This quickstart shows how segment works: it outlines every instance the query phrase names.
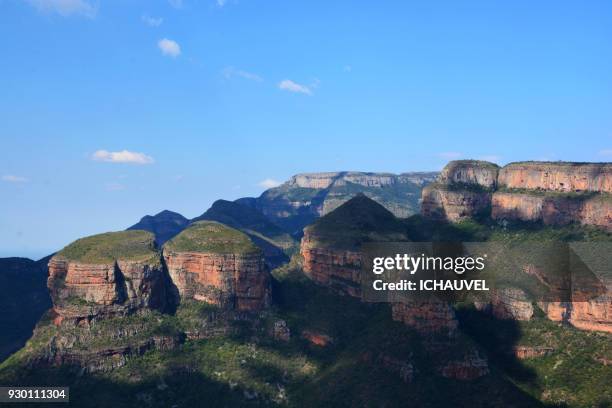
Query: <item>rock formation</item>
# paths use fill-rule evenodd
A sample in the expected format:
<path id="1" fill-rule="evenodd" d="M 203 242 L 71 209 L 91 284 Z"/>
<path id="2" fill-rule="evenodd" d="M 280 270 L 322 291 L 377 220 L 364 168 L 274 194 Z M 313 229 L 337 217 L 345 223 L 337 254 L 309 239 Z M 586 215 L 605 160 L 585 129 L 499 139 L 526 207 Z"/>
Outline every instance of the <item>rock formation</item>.
<path id="1" fill-rule="evenodd" d="M 305 229 L 301 247 L 301 254 L 303 258 L 303 269 L 306 275 L 319 284 L 329 287 L 340 293 L 362 299 L 361 285 L 362 261 L 361 244 L 369 242 L 387 242 L 408 241 L 403 224 L 392 214 L 379 204 L 363 195 L 358 195 Z M 410 303 L 394 303 L 392 307 L 392 319 L 402 322 L 423 334 L 443 334 L 449 336 L 454 335 L 458 324 L 452 308 L 447 302 L 423 301 Z"/>
<path id="2" fill-rule="evenodd" d="M 437 181 L 423 190 L 422 199 L 422 214 L 428 218 L 446 219 L 453 222 L 487 213 L 490 207 L 492 218 L 496 220 L 514 220 L 540 222 L 546 225 L 563 225 L 574 223 L 597 226 L 612 231 L 612 164 L 606 163 L 527 162 L 521 163 L 512 163 L 500 169 L 492 163 L 477 161 L 453 161 L 445 167 Z"/>
<path id="3" fill-rule="evenodd" d="M 239 231 L 216 222 L 208 221 L 200 221 L 193 224 L 164 245 L 164 258 L 171 278 L 178 291 L 181 300 L 190 299 L 207 302 L 221 307 L 239 311 L 259 311 L 269 303 L 270 286 L 269 273 L 265 265 L 262 252 L 247 236 Z"/>
<path id="4" fill-rule="evenodd" d="M 97 235 L 77 240 L 53 256 L 49 262 L 48 286 L 53 302 L 58 324 L 65 320 L 86 324 L 91 320 L 102 316 L 125 315 L 142 308 L 162 309 L 166 306 L 167 298 L 165 274 L 161 262 L 161 254 L 156 248 L 153 234 L 143 231 L 125 231 Z"/>
<path id="5" fill-rule="evenodd" d="M 398 217 L 406 217 L 418 212 L 419 202 L 422 187 L 435 179 L 438 174 L 433 172 L 419 173 L 406 173 L 398 175 L 387 173 L 337 172 L 319 173 L 299 174 L 294 176 L 284 184 L 266 191 L 259 198 L 244 198 L 236 201 L 242 204 L 256 208 L 275 223 L 294 235 L 299 236 L 305 226 L 310 224 L 319 217 L 332 211 L 357 194 L 362 193 L 381 204 Z"/>
<path id="6" fill-rule="evenodd" d="M 403 225 L 387 210 L 379 204 L 363 195 L 358 195 L 334 211 L 321 218 L 312 225 L 305 228 L 300 251 L 303 258 L 303 267 L 305 274 L 318 283 L 332 288 L 342 293 L 361 298 L 361 272 L 362 256 L 360 250 L 361 245 L 366 242 L 407 241 Z"/>
<path id="7" fill-rule="evenodd" d="M 223 200 L 218 200 L 213 203 L 213 206 L 200 216 L 193 219 L 191 222 L 195 222 L 204 220 L 215 221 L 244 232 L 263 252 L 266 260 L 271 269 L 284 263 L 289 260 L 288 254 L 291 254 L 297 248 L 297 243 L 289 234 L 273 223 L 257 209 L 234 202 Z"/>
<path id="8" fill-rule="evenodd" d="M 612 193 L 612 163 L 582 163 L 560 162 L 518 162 L 509 164 L 500 170 L 498 180 L 499 187 L 510 189 L 521 189 L 566 192 L 599 192 Z"/>

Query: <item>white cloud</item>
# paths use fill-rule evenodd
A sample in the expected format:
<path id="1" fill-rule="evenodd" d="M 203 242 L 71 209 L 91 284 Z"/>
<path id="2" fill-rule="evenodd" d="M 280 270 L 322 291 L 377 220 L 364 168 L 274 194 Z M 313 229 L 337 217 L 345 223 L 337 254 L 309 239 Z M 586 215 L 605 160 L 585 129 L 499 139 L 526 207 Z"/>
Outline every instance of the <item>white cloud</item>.
<path id="1" fill-rule="evenodd" d="M 278 86 L 281 90 L 285 90 L 290 92 L 307 94 L 308 95 L 312 95 L 312 92 L 309 87 L 299 84 L 288 79 L 285 79 L 280 82 Z"/>
<path id="2" fill-rule="evenodd" d="M 181 9 L 183 6 L 183 1 L 181 0 L 168 0 L 168 3 L 173 7 L 177 9 Z"/>
<path id="3" fill-rule="evenodd" d="M 230 66 L 223 69 L 223 74 L 226 79 L 230 79 L 235 76 L 254 81 L 258 82 L 262 82 L 263 80 L 259 75 L 246 71 L 240 70 Z"/>
<path id="4" fill-rule="evenodd" d="M 105 185 L 107 191 L 121 191 L 126 189 L 126 186 L 120 183 L 116 183 L 112 182 L 114 183 L 107 183 L 106 186 Z"/>
<path id="5" fill-rule="evenodd" d="M 598 152 L 599 155 L 604 156 L 612 156 L 612 149 L 603 149 Z"/>
<path id="6" fill-rule="evenodd" d="M 438 153 L 438 156 L 444 159 L 456 159 L 462 156 L 463 154 L 459 152 L 440 152 L 442 153 Z"/>
<path id="7" fill-rule="evenodd" d="M 273 179 L 268 178 L 258 183 L 259 186 L 267 189 L 276 187 L 282 184 L 282 183 Z"/>
<path id="8" fill-rule="evenodd" d="M 154 162 L 153 158 L 143 153 L 133 152 L 126 150 L 114 152 L 110 152 L 105 150 L 98 150 L 92 154 L 92 159 L 96 161 L 110 162 L 113 163 L 128 163 L 142 165 L 146 164 L 150 164 Z"/>
<path id="9" fill-rule="evenodd" d="M 50 13 L 56 13 L 65 17 L 72 15 L 78 15 L 93 19 L 96 16 L 98 7 L 85 0 L 25 0 L 41 12 Z"/>
<path id="10" fill-rule="evenodd" d="M 163 55 L 168 56 L 175 58 L 181 54 L 181 50 L 179 44 L 172 40 L 164 38 L 159 41 L 158 45 Z"/>
<path id="11" fill-rule="evenodd" d="M 163 18 L 161 17 L 154 17 L 146 15 L 142 15 L 141 19 L 145 24 L 151 27 L 156 27 L 160 26 L 163 22 Z"/>
<path id="12" fill-rule="evenodd" d="M 498 163 L 501 161 L 501 156 L 497 155 L 484 155 L 479 157 L 478 156 L 478 160 L 489 161 L 489 162 Z"/>
<path id="13" fill-rule="evenodd" d="M 11 175 L 4 175 L 0 178 L 4 181 L 12 183 L 24 183 L 30 181 L 26 178 L 21 176 Z"/>

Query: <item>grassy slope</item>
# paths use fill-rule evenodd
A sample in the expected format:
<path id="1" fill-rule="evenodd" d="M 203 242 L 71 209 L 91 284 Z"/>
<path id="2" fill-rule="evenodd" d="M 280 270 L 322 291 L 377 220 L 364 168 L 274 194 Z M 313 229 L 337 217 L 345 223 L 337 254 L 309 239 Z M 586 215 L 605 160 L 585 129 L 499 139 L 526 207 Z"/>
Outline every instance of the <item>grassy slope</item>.
<path id="1" fill-rule="evenodd" d="M 198 221 L 180 233 L 165 244 L 164 248 L 171 251 L 184 252 L 201 252 L 224 253 L 256 253 L 260 251 L 245 234 L 235 229 L 213 221 Z"/>
<path id="2" fill-rule="evenodd" d="M 130 230 L 128 231 L 112 232 L 100 234 L 79 239 L 66 247 L 56 254 L 56 256 L 83 263 L 106 263 L 118 260 L 149 261 L 154 260 L 160 256 L 156 248 L 154 235 L 150 232 L 139 230 Z"/>

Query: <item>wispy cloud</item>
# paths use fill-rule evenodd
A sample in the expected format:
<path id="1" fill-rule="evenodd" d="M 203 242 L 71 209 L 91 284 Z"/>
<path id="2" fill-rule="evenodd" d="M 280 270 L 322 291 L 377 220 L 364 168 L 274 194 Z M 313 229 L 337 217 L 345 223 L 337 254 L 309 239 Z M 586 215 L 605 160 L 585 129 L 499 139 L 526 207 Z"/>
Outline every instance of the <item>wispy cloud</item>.
<path id="1" fill-rule="evenodd" d="M 281 81 L 278 85 L 279 89 L 295 93 L 301 93 L 303 94 L 312 95 L 312 92 L 310 88 L 304 85 L 302 85 L 291 80 L 287 79 Z"/>
<path id="2" fill-rule="evenodd" d="M 601 156 L 612 156 L 612 149 L 603 149 L 598 152 L 598 154 Z"/>
<path id="3" fill-rule="evenodd" d="M 21 176 L 11 175 L 4 175 L 1 177 L 2 181 L 13 183 L 24 183 L 30 181 L 26 178 Z"/>
<path id="4" fill-rule="evenodd" d="M 276 180 L 269 178 L 267 178 L 258 183 L 259 186 L 267 189 L 276 187 L 282 184 L 282 183 Z"/>
<path id="5" fill-rule="evenodd" d="M 158 46 L 164 56 L 168 56 L 174 58 L 178 57 L 181 53 L 180 45 L 176 42 L 169 39 L 165 38 L 158 41 Z"/>
<path id="6" fill-rule="evenodd" d="M 442 152 L 437 154 L 438 157 L 451 160 L 452 159 L 456 159 L 462 156 L 463 154 L 459 152 L 454 152 L 450 151 L 452 152 Z"/>
<path id="7" fill-rule="evenodd" d="M 126 187 L 125 185 L 120 183 L 113 182 L 111 183 L 107 183 L 105 186 L 105 187 L 107 191 L 121 191 L 126 189 Z"/>
<path id="8" fill-rule="evenodd" d="M 230 79 L 233 77 L 238 77 L 258 82 L 262 82 L 264 80 L 258 75 L 247 71 L 241 70 L 230 66 L 223 69 L 223 74 L 226 79 Z"/>
<path id="9" fill-rule="evenodd" d="M 501 156 L 497 155 L 484 155 L 479 157 L 478 156 L 478 160 L 489 161 L 489 162 L 498 163 L 501 161 Z"/>
<path id="10" fill-rule="evenodd" d="M 56 13 L 62 16 L 67 17 L 73 15 L 83 16 L 89 18 L 94 18 L 97 13 L 98 7 L 90 2 L 85 0 L 25 0 L 31 5 L 41 12 L 50 13 Z"/>
<path id="11" fill-rule="evenodd" d="M 94 152 L 92 156 L 92 160 L 114 163 L 125 163 L 142 165 L 154 163 L 154 159 L 152 157 L 142 153 L 125 150 L 114 152 L 103 150 L 99 150 Z"/>
<path id="12" fill-rule="evenodd" d="M 163 18 L 161 17 L 154 17 L 146 15 L 142 15 L 141 19 L 145 24 L 151 27 L 159 27 L 163 22 Z"/>
<path id="13" fill-rule="evenodd" d="M 216 0 L 216 3 L 218 7 L 223 7 L 227 2 L 227 0 Z"/>
<path id="14" fill-rule="evenodd" d="M 172 7 L 177 9 L 181 9 L 183 6 L 184 5 L 182 0 L 168 0 L 168 2 Z"/>

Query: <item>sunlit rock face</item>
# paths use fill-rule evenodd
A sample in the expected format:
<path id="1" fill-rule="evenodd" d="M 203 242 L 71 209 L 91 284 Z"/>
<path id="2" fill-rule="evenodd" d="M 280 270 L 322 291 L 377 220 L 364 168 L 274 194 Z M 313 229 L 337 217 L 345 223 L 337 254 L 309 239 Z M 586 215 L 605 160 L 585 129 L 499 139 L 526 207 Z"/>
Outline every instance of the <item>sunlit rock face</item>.
<path id="1" fill-rule="evenodd" d="M 161 261 L 161 254 L 156 248 L 153 235 L 144 231 L 125 231 L 97 235 L 77 240 L 52 257 L 48 266 L 49 270 L 48 285 L 53 302 L 53 308 L 57 316 L 56 321 L 59 323 L 67 319 L 76 323 L 85 323 L 98 317 L 128 314 L 139 309 L 163 309 L 167 303 L 167 283 Z"/>
<path id="2" fill-rule="evenodd" d="M 582 163 L 560 162 L 522 162 L 508 164 L 499 171 L 498 183 L 500 187 L 512 189 L 521 189 L 566 192 L 601 192 L 612 193 L 612 163 Z"/>
<path id="3" fill-rule="evenodd" d="M 258 311 L 269 305 L 270 289 L 269 272 L 265 264 L 262 251 L 252 243 L 246 235 L 239 231 L 216 222 L 200 221 L 187 228 L 164 246 L 164 258 L 169 274 L 181 300 L 192 299 L 209 303 L 225 308 L 241 311 Z"/>

